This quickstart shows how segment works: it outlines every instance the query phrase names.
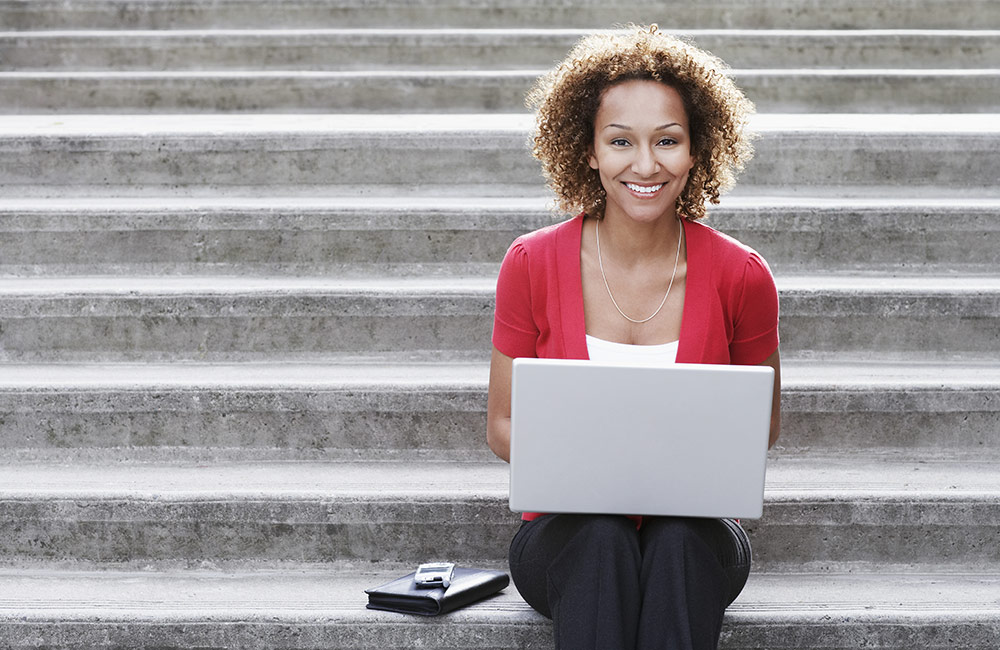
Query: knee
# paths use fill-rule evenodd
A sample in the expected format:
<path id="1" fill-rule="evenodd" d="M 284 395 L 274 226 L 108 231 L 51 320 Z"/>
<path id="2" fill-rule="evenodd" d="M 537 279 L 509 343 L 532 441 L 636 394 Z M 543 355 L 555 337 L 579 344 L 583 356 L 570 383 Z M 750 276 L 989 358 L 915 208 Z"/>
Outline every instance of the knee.
<path id="1" fill-rule="evenodd" d="M 634 522 L 622 516 L 604 515 L 581 515 L 575 520 L 576 530 L 572 538 L 572 544 L 577 548 L 584 548 L 603 553 L 613 552 L 625 556 L 631 555 L 638 556 L 638 536 Z"/>
<path id="2" fill-rule="evenodd" d="M 674 517 L 658 517 L 644 519 L 643 530 L 643 545 L 644 549 L 663 547 L 679 550 L 706 547 L 706 535 L 705 526 L 711 523 L 710 520 Z"/>

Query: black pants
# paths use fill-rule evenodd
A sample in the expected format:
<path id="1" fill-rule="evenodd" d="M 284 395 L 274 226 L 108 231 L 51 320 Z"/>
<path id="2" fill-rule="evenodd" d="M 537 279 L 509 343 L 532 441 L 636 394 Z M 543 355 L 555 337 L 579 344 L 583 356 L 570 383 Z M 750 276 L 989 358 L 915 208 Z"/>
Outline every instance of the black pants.
<path id="1" fill-rule="evenodd" d="M 523 598 L 537 611 L 553 620 L 556 649 L 570 650 L 716 650 L 725 608 L 738 596 L 747 579 L 750 566 L 750 544 L 745 532 L 734 520 L 646 517 L 640 530 L 632 519 L 611 515 L 546 515 L 523 525 L 511 543 L 509 559 L 512 577 Z"/>

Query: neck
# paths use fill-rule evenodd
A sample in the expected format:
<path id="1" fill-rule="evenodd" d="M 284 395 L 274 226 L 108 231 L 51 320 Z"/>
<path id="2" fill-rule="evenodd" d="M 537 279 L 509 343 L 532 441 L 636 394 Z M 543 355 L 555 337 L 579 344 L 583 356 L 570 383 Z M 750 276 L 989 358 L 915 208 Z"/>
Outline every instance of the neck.
<path id="1" fill-rule="evenodd" d="M 606 214 L 600 225 L 600 233 L 602 245 L 606 252 L 611 252 L 617 259 L 637 263 L 652 259 L 661 259 L 666 255 L 673 256 L 678 244 L 678 239 L 681 235 L 681 223 L 675 215 L 666 216 L 653 222 L 641 223 L 628 218 L 617 218 Z"/>

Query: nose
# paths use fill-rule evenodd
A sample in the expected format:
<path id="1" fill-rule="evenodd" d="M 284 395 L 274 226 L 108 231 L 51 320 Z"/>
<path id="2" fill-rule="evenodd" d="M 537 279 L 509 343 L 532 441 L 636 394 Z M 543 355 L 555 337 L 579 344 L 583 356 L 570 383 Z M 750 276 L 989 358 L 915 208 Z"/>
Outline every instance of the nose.
<path id="1" fill-rule="evenodd" d="M 659 171 L 659 163 L 652 148 L 647 145 L 642 146 L 637 146 L 633 149 L 634 153 L 631 168 L 634 173 L 641 176 L 646 177 L 652 176 Z"/>

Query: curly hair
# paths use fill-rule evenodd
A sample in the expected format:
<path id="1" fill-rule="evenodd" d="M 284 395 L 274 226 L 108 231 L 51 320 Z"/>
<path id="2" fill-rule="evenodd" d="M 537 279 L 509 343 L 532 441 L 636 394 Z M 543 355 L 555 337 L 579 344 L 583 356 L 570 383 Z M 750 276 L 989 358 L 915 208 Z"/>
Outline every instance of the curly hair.
<path id="1" fill-rule="evenodd" d="M 541 161 L 546 181 L 556 195 L 559 208 L 571 213 L 583 211 L 592 216 L 603 217 L 607 198 L 597 170 L 590 169 L 588 158 L 593 146 L 595 118 L 604 92 L 615 84 L 632 80 L 656 80 L 674 88 L 681 96 L 688 119 L 694 165 L 676 206 L 678 214 L 692 220 L 705 217 L 705 199 L 718 204 L 720 195 L 734 185 L 736 176 L 753 155 L 752 137 L 747 125 L 755 108 L 726 74 L 728 66 L 715 56 L 677 38 L 660 32 L 655 24 L 647 27 L 628 25 L 629 32 L 599 33 L 584 37 L 572 49 L 565 60 L 537 80 L 526 99 L 527 105 L 537 111 L 531 153 Z"/>

